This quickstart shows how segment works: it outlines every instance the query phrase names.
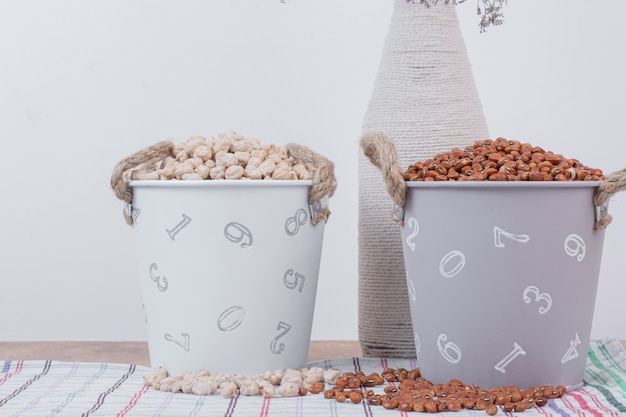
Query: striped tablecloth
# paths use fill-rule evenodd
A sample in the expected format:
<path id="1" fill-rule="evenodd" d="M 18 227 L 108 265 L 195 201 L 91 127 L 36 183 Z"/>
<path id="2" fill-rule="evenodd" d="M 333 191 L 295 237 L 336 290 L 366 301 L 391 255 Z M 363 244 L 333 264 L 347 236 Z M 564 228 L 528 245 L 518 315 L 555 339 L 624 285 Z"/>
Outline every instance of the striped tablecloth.
<path id="1" fill-rule="evenodd" d="M 364 416 L 379 417 L 410 416 L 397 410 L 386 410 L 379 406 L 373 407 L 365 404 L 338 403 L 318 395 L 289 398 L 237 397 L 226 399 L 220 395 L 200 396 L 189 394 L 160 392 L 143 385 L 143 376 L 151 373 L 151 368 L 123 364 L 49 361 L 4 361 L 0 359 L 0 416 L 163 416 L 169 417 L 188 416 L 236 416 L 335 417 Z M 536 416 L 626 416 L 626 352 L 617 340 L 607 339 L 592 342 L 589 350 L 584 386 L 556 400 L 550 400 L 546 406 L 528 410 L 521 415 L 529 417 Z M 384 367 L 415 368 L 415 361 L 406 359 L 351 358 L 314 362 L 310 366 L 335 367 L 343 371 L 381 372 Z M 485 412 L 464 410 L 460 412 L 438 413 L 449 417 L 486 416 Z M 498 415 L 511 415 L 500 410 Z"/>

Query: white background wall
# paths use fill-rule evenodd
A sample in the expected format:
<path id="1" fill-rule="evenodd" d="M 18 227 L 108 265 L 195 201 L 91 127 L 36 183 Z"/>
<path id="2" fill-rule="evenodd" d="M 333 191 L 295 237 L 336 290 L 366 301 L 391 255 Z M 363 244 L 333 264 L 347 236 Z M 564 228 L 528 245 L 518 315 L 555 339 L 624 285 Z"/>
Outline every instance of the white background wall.
<path id="1" fill-rule="evenodd" d="M 214 0 L 152 1 L 0 0 L 0 140 L 3 148 L 0 171 L 0 340 L 145 340 L 145 333 L 132 247 L 132 235 L 121 214 L 122 206 L 108 186 L 114 164 L 129 154 L 163 139 L 182 141 L 195 134 L 210 136 L 232 129 L 268 143 L 300 142 L 334 160 L 339 187 L 331 202 L 332 215 L 326 230 L 312 339 L 357 339 L 357 161 L 360 130 L 392 9 L 392 0 Z M 506 25 L 479 35 L 474 1 L 456 7 L 491 135 L 528 141 L 610 172 L 626 167 L 626 93 L 625 2 L 608 0 L 600 4 L 567 0 L 511 0 L 505 10 Z M 592 337 L 626 338 L 623 302 L 626 286 L 623 258 L 626 241 L 626 195 L 618 195 L 610 203 L 614 221 L 607 230 Z"/>

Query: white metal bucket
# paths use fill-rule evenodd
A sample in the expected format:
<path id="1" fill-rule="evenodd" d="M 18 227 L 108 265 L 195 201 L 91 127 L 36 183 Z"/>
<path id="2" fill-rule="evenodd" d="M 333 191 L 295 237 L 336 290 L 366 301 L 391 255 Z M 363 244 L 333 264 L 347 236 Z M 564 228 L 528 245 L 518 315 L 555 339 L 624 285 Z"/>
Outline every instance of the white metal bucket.
<path id="1" fill-rule="evenodd" d="M 599 182 L 449 182 L 407 182 L 406 206 L 401 233 L 415 343 L 422 376 L 437 383 L 458 379 L 466 383 L 475 383 L 484 388 L 511 385 L 526 387 L 538 385 L 562 385 L 571 390 L 582 386 L 594 308 L 605 231 L 593 231 L 596 213 L 592 198 Z"/>
<path id="2" fill-rule="evenodd" d="M 312 181 L 267 181 L 221 180 L 217 181 L 131 181 L 133 231 L 142 298 L 145 310 L 151 366 L 164 366 L 171 373 L 206 369 L 213 372 L 252 374 L 282 368 L 303 366 L 307 359 L 314 308 L 324 227 L 324 221 L 316 225 L 311 224 L 311 208 L 308 203 Z"/>

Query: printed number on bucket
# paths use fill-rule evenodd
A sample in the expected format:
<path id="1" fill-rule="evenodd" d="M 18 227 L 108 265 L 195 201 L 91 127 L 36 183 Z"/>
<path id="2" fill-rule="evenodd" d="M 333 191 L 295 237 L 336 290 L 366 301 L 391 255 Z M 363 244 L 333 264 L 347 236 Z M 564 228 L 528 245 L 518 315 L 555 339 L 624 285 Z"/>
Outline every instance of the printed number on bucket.
<path id="1" fill-rule="evenodd" d="M 238 306 L 231 306 L 223 312 L 220 315 L 217 320 L 217 325 L 220 330 L 224 332 L 229 332 L 234 330 L 241 326 L 244 321 L 246 313 L 245 308 Z"/>
<path id="2" fill-rule="evenodd" d="M 192 220 L 190 217 L 183 213 L 182 216 L 183 218 L 174 228 L 170 229 L 166 229 L 167 234 L 169 235 L 170 239 L 174 241 L 177 234 L 189 224 Z"/>
<path id="3" fill-rule="evenodd" d="M 561 359 L 561 363 L 563 364 L 576 358 L 580 355 L 577 349 L 577 346 L 581 344 L 581 341 L 579 337 L 578 333 L 575 334 L 575 339 L 570 341 L 570 346 Z"/>
<path id="4" fill-rule="evenodd" d="M 458 250 L 454 250 L 445 255 L 441 260 L 439 268 L 440 274 L 444 277 L 448 278 L 452 277 L 456 275 L 464 268 L 466 260 L 464 254 Z"/>
<path id="5" fill-rule="evenodd" d="M 586 250 L 584 240 L 579 235 L 573 234 L 569 234 L 566 238 L 564 242 L 564 249 L 567 255 L 578 258 L 577 259 L 579 263 L 584 259 Z"/>
<path id="6" fill-rule="evenodd" d="M 304 275 L 294 271 L 293 269 L 288 269 L 284 275 L 283 280 L 285 286 L 289 289 L 294 289 L 297 287 L 299 292 L 302 293 L 304 288 L 305 283 L 305 279 L 306 279 Z"/>
<path id="7" fill-rule="evenodd" d="M 525 303 L 530 303 L 533 301 L 537 303 L 544 301 L 546 305 L 541 305 L 538 309 L 539 314 L 545 314 L 551 309 L 552 303 L 552 299 L 550 294 L 544 292 L 540 292 L 539 288 L 535 286 L 529 286 L 525 288 L 523 294 L 523 298 Z M 530 297 L 531 294 L 535 294 L 533 298 Z"/>
<path id="8" fill-rule="evenodd" d="M 166 277 L 162 277 L 154 273 L 158 270 L 158 266 L 155 262 L 150 265 L 150 277 L 152 281 L 156 283 L 157 287 L 161 292 L 165 292 L 168 288 L 168 281 Z"/>
<path id="9" fill-rule="evenodd" d="M 455 364 L 459 362 L 462 358 L 462 354 L 460 349 L 457 345 L 452 342 L 446 342 L 447 338 L 447 334 L 439 334 L 437 341 L 437 345 L 440 353 L 444 359 L 451 363 Z"/>
<path id="10" fill-rule="evenodd" d="M 405 240 L 410 249 L 414 252 L 415 250 L 416 245 L 415 244 L 415 240 L 419 233 L 419 224 L 417 220 L 413 217 L 409 217 L 407 221 L 407 227 L 413 230 L 412 231 L 412 232 L 407 236 Z"/>
<path id="11" fill-rule="evenodd" d="M 503 237 L 507 238 L 513 241 L 521 243 L 526 243 L 530 241 L 530 236 L 526 234 L 516 234 L 508 232 L 498 226 L 494 226 L 493 230 L 494 234 L 494 246 L 500 248 L 506 247 L 505 244 L 502 240 Z"/>
<path id="12" fill-rule="evenodd" d="M 514 346 L 513 350 L 509 353 L 501 360 L 494 366 L 494 369 L 503 373 L 506 373 L 506 367 L 516 358 L 521 355 L 526 355 L 526 351 L 516 342 L 514 342 Z"/>
<path id="13" fill-rule="evenodd" d="M 225 226 L 224 230 L 224 234 L 226 238 L 230 241 L 234 243 L 241 243 L 240 247 L 244 249 L 252 246 L 253 241 L 253 237 L 251 231 L 247 227 L 242 224 L 235 222 L 230 222 Z"/>
<path id="14" fill-rule="evenodd" d="M 272 341 L 270 345 L 271 352 L 275 354 L 280 354 L 284 351 L 285 347 L 285 343 L 278 343 L 278 340 L 285 336 L 291 329 L 291 325 L 284 322 L 280 321 L 277 326 L 279 333 Z"/>
<path id="15" fill-rule="evenodd" d="M 290 236 L 295 236 L 299 231 L 301 226 L 303 226 L 307 223 L 308 219 L 308 215 L 305 209 L 298 209 L 294 216 L 287 218 L 285 225 L 285 232 Z"/>
<path id="16" fill-rule="evenodd" d="M 181 341 L 175 338 L 175 337 L 168 333 L 164 334 L 165 340 L 166 340 L 175 344 L 182 348 L 184 351 L 188 352 L 190 351 L 190 347 L 189 334 L 187 333 L 181 333 L 182 338 L 183 336 L 183 341 Z"/>

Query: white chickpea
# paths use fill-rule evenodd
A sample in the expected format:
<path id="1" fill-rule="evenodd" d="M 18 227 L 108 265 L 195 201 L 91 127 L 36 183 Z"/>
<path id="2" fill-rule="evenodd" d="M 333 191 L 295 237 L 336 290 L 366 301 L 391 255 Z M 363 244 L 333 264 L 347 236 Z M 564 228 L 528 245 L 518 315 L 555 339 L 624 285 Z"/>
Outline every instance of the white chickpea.
<path id="1" fill-rule="evenodd" d="M 184 175 L 180 178 L 183 180 L 203 180 L 203 179 L 198 173 L 194 172 L 191 173 L 183 174 Z"/>
<path id="2" fill-rule="evenodd" d="M 280 371 L 271 372 L 271 373 L 268 380 L 271 384 L 275 385 L 279 385 L 282 380 L 283 374 L 282 370 Z"/>
<path id="3" fill-rule="evenodd" d="M 233 382 L 224 382 L 221 386 L 221 393 L 224 398 L 230 398 L 234 397 L 237 391 L 237 385 Z"/>
<path id="4" fill-rule="evenodd" d="M 222 138 L 220 138 L 214 143 L 213 148 L 213 153 L 215 154 L 219 152 L 227 152 L 230 148 L 231 144 L 230 140 Z"/>
<path id="5" fill-rule="evenodd" d="M 205 164 L 204 163 L 204 161 L 200 158 L 196 157 L 192 157 L 188 159 L 183 163 L 189 164 L 195 169 L 197 166 Z"/>
<path id="6" fill-rule="evenodd" d="M 247 380 L 242 383 L 239 388 L 241 395 L 250 396 L 252 396 L 259 395 L 261 391 L 260 390 L 258 384 L 253 381 Z"/>
<path id="7" fill-rule="evenodd" d="M 213 154 L 212 148 L 209 146 L 205 144 L 204 144 L 197 147 L 193 154 L 193 157 L 203 159 L 201 160 L 205 162 L 212 158 Z"/>
<path id="8" fill-rule="evenodd" d="M 266 159 L 268 154 L 267 153 L 265 150 L 261 149 L 254 149 L 249 153 L 251 153 L 251 157 L 258 158 L 262 161 Z"/>
<path id="9" fill-rule="evenodd" d="M 175 166 L 170 164 L 170 165 L 158 170 L 157 173 L 158 173 L 161 180 L 170 180 L 176 177 L 175 168 Z"/>
<path id="10" fill-rule="evenodd" d="M 176 155 L 176 161 L 180 162 L 184 162 L 185 160 L 189 158 L 189 156 L 185 150 L 180 150 Z"/>
<path id="11" fill-rule="evenodd" d="M 182 374 L 173 376 L 169 376 L 161 380 L 160 385 L 160 390 L 170 392 L 177 392 L 181 391 L 182 385 Z"/>
<path id="12" fill-rule="evenodd" d="M 261 163 L 258 167 L 262 172 L 264 177 L 271 176 L 276 166 L 276 165 L 273 160 L 267 159 Z"/>
<path id="13" fill-rule="evenodd" d="M 144 375 L 143 379 L 145 385 L 152 386 L 156 389 L 160 389 L 160 383 L 163 379 L 167 377 L 167 371 L 162 367 L 157 367 L 152 374 L 148 375 Z"/>
<path id="14" fill-rule="evenodd" d="M 216 156 L 216 165 L 219 166 L 223 166 L 227 168 L 234 165 L 238 165 L 238 161 L 234 154 L 228 153 L 224 153 L 219 155 L 217 153 Z"/>
<path id="15" fill-rule="evenodd" d="M 270 398 L 275 396 L 277 391 L 276 388 L 275 384 L 273 384 L 269 381 L 265 380 L 264 381 L 260 381 L 258 385 L 260 390 L 261 390 L 262 395 L 267 398 Z"/>
<path id="16" fill-rule="evenodd" d="M 194 170 L 193 166 L 189 163 L 182 163 L 177 165 L 175 171 L 175 175 L 177 179 L 182 179 L 183 175 L 192 173 Z"/>
<path id="17" fill-rule="evenodd" d="M 181 383 L 181 391 L 188 394 L 193 393 L 193 388 L 195 381 L 194 379 L 184 379 Z"/>
<path id="18" fill-rule="evenodd" d="M 250 156 L 246 164 L 246 167 L 250 166 L 251 167 L 258 167 L 263 161 L 263 159 L 255 156 Z"/>
<path id="19" fill-rule="evenodd" d="M 225 170 L 223 166 L 216 166 L 216 167 L 210 169 L 210 178 L 215 180 L 216 179 L 224 179 L 225 177 Z"/>
<path id="20" fill-rule="evenodd" d="M 289 382 L 290 383 L 281 384 L 278 389 L 278 393 L 283 397 L 294 397 L 298 395 L 301 387 L 301 384 L 300 384 Z"/>
<path id="21" fill-rule="evenodd" d="M 221 385 L 226 382 L 235 382 L 231 375 L 228 374 L 218 373 L 214 375 L 216 376 L 215 377 L 217 382 L 221 389 Z"/>
<path id="22" fill-rule="evenodd" d="M 325 371 L 324 372 L 324 381 L 329 384 L 335 384 L 341 375 L 340 369 L 332 368 Z"/>
<path id="23" fill-rule="evenodd" d="M 273 152 L 274 153 L 269 153 L 266 159 L 266 160 L 270 160 L 274 162 L 276 164 L 277 164 L 284 160 L 283 159 L 281 155 L 279 153 Z"/>
<path id="24" fill-rule="evenodd" d="M 294 164 L 292 168 L 292 169 L 300 180 L 308 180 L 313 179 L 313 174 L 302 164 Z"/>
<path id="25" fill-rule="evenodd" d="M 208 377 L 200 377 L 194 381 L 193 386 L 192 384 L 191 392 L 196 395 L 209 395 L 214 394 L 217 390 L 217 384 L 214 378 Z"/>
<path id="26" fill-rule="evenodd" d="M 225 179 L 232 180 L 241 179 L 244 173 L 244 169 L 242 166 L 238 165 L 232 165 L 227 168 L 225 172 Z"/>
<path id="27" fill-rule="evenodd" d="M 206 138 L 203 136 L 192 136 L 184 142 L 184 148 L 183 148 L 187 153 L 189 155 L 193 155 L 193 154 L 198 147 L 204 145 L 206 142 Z"/>
<path id="28" fill-rule="evenodd" d="M 141 169 L 137 170 L 132 171 L 131 176 L 131 180 L 159 180 L 160 176 L 159 175 L 156 171 L 148 171 Z"/>
<path id="29" fill-rule="evenodd" d="M 203 164 L 198 166 L 195 169 L 195 171 L 200 177 L 202 180 L 209 178 L 211 168 L 206 165 Z"/>
<path id="30" fill-rule="evenodd" d="M 249 380 L 248 379 L 245 375 L 237 373 L 236 373 L 232 375 L 233 382 L 234 381 L 237 385 L 238 387 L 242 385 L 240 384 L 242 384 Z"/>
<path id="31" fill-rule="evenodd" d="M 250 145 L 247 141 L 243 140 L 239 140 L 233 142 L 230 147 L 230 151 L 233 153 L 242 152 L 248 152 L 252 149 Z"/>
<path id="32" fill-rule="evenodd" d="M 247 165 L 250 158 L 250 153 L 248 152 L 244 152 L 238 151 L 234 153 L 235 158 L 237 161 L 239 165 L 245 166 Z"/>
<path id="33" fill-rule="evenodd" d="M 279 169 L 275 169 L 271 176 L 272 179 L 281 180 L 297 180 L 298 178 L 296 174 L 292 170 L 288 169 L 281 168 Z"/>
<path id="34" fill-rule="evenodd" d="M 262 179 L 263 175 L 263 172 L 257 167 L 251 166 L 253 167 L 247 166 L 244 170 L 244 177 L 255 180 L 253 179 Z"/>

